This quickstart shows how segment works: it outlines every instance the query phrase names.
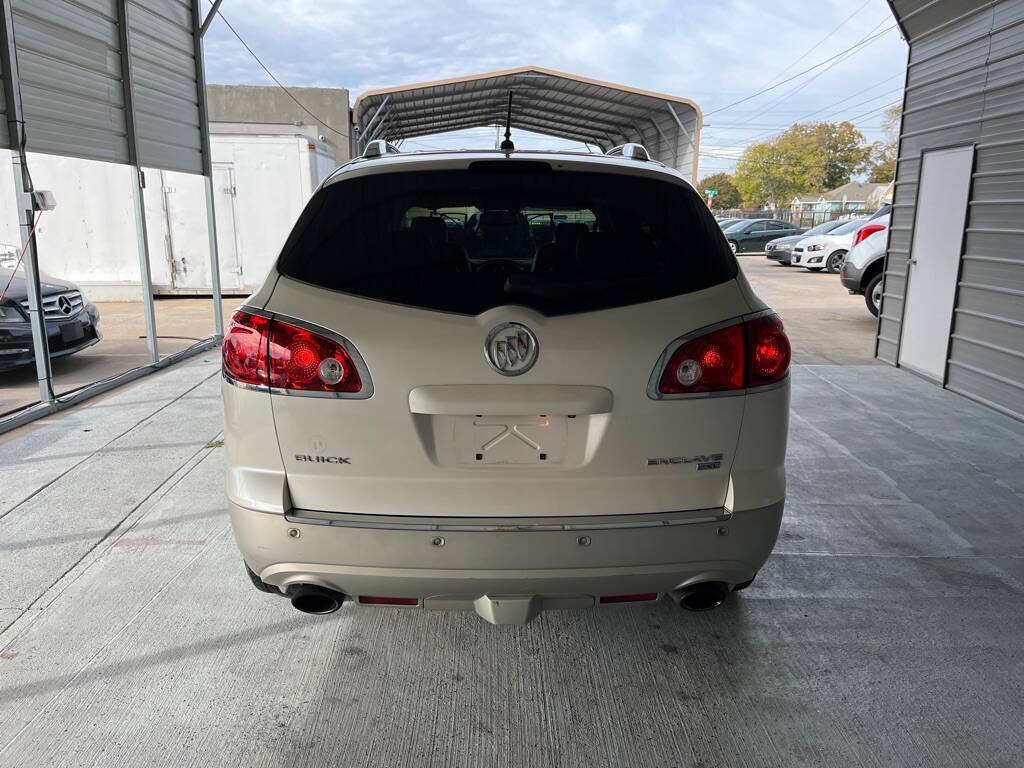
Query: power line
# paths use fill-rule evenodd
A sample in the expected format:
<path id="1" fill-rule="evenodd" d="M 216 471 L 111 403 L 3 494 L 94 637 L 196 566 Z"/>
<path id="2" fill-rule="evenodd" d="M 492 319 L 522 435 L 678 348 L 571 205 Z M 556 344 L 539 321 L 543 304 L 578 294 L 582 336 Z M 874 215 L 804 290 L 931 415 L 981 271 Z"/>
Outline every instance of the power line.
<path id="1" fill-rule="evenodd" d="M 849 49 L 847 53 L 841 55 L 824 68 L 771 102 L 767 106 L 751 115 L 746 120 L 751 121 L 764 114 L 776 106 L 786 101 L 820 77 L 833 68 L 875 42 L 884 35 L 885 30 L 872 38 L 873 33 L 888 20 L 892 17 L 888 15 L 878 23 L 859 41 L 855 44 L 854 49 Z M 888 29 L 896 28 L 894 25 Z M 861 48 L 857 49 L 858 44 Z"/>
<path id="2" fill-rule="evenodd" d="M 895 23 L 872 36 L 868 37 L 844 50 L 774 85 L 762 89 L 744 98 L 719 108 L 704 113 L 704 117 L 732 108 L 748 101 L 762 94 L 775 89 L 831 62 L 847 53 L 872 42 L 889 31 L 896 28 Z"/>
<path id="3" fill-rule="evenodd" d="M 772 84 L 777 79 L 793 68 L 797 64 L 803 60 L 820 46 L 868 5 L 873 0 L 865 0 L 865 2 L 821 39 L 771 79 L 765 83 L 766 86 Z"/>
<path id="4" fill-rule="evenodd" d="M 307 114 L 312 117 L 321 125 L 341 137 L 348 140 L 349 134 L 338 130 L 314 113 L 307 107 L 285 86 L 279 80 L 254 52 L 221 12 L 218 8 L 214 7 L 216 14 L 224 23 L 257 63 L 274 82 L 279 87 Z"/>
<path id="5" fill-rule="evenodd" d="M 746 141 L 751 143 L 779 131 L 785 130 L 789 128 L 821 113 L 832 109 L 838 104 L 877 86 L 873 85 L 868 88 L 858 92 L 840 101 L 797 119 L 789 125 L 770 128 L 758 134 L 749 137 Z M 890 97 L 893 93 L 902 92 L 903 88 L 901 87 L 878 94 L 870 98 L 844 108 L 845 109 L 853 109 L 881 98 Z M 710 127 L 714 128 L 719 128 L 723 130 L 736 130 L 747 127 L 740 123 L 727 128 L 722 125 Z M 867 132 L 881 132 L 882 128 L 858 128 L 862 133 Z M 853 122 L 861 117 L 859 116 L 852 118 L 845 118 L 846 121 Z M 830 114 L 823 119 L 827 120 L 839 116 L 834 114 Z M 893 77 L 903 77 L 902 72 Z M 751 129 L 755 126 L 749 126 Z M 871 112 L 877 111 L 873 109 Z"/>
<path id="6" fill-rule="evenodd" d="M 881 113 L 893 107 L 901 104 L 903 100 L 898 100 L 877 108 L 876 108 L 850 119 L 851 122 L 877 113 Z"/>

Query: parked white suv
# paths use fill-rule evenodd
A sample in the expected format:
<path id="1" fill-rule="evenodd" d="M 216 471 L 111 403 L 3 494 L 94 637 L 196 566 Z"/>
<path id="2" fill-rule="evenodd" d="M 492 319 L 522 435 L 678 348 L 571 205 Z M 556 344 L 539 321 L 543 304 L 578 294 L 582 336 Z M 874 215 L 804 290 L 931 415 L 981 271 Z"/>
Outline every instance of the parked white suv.
<path id="1" fill-rule="evenodd" d="M 753 294 L 704 202 L 678 172 L 643 157 L 485 151 L 384 155 L 352 161 L 327 178 L 306 206 L 262 288 L 234 315 L 223 344 L 228 496 L 236 540 L 256 588 L 287 595 L 298 610 L 328 614 L 350 599 L 354 604 L 473 610 L 493 623 L 524 623 L 542 610 L 656 601 L 666 594 L 690 609 L 709 609 L 752 581 L 775 543 L 784 504 L 790 349 L 780 319 Z"/>

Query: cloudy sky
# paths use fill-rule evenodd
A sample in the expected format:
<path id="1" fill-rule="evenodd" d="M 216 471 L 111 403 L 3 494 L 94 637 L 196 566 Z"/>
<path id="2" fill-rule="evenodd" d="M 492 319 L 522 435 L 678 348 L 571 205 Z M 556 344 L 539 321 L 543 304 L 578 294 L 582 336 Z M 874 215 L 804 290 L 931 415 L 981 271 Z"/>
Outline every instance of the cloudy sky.
<path id="1" fill-rule="evenodd" d="M 411 2 L 379 0 L 224 0 L 220 11 L 283 84 L 348 88 L 353 98 L 367 89 L 532 64 L 682 96 L 698 101 L 705 114 L 700 175 L 732 167 L 732 158 L 750 141 L 766 137 L 800 119 L 853 119 L 869 141 L 879 138 L 882 108 L 899 101 L 907 52 L 884 0 L 690 0 L 499 2 L 492 0 L 418 0 Z M 206 36 L 207 80 L 212 83 L 272 83 L 219 18 Z M 494 132 L 483 129 L 454 136 L 420 138 L 419 146 L 485 145 Z M 773 84 L 777 87 L 733 107 L 736 102 Z"/>

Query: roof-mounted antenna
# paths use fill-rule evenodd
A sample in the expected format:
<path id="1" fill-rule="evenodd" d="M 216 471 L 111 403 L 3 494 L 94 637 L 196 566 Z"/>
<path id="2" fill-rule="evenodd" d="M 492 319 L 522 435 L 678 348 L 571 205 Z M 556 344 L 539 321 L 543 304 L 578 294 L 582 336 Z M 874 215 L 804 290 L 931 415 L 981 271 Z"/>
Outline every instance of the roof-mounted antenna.
<path id="1" fill-rule="evenodd" d="M 515 150 L 515 146 L 511 139 L 511 130 L 512 101 L 513 93 L 510 89 L 508 96 L 508 103 L 505 136 L 504 140 L 500 144 L 499 149 L 503 152 L 509 153 Z"/>

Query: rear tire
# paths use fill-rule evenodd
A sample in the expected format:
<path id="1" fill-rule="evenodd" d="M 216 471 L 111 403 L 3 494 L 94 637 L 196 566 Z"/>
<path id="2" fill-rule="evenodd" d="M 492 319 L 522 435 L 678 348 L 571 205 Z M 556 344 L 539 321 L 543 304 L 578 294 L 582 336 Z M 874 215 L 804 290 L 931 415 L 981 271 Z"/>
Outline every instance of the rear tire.
<path id="1" fill-rule="evenodd" d="M 827 272 L 834 274 L 839 273 L 845 260 L 847 251 L 836 251 L 829 256 L 826 265 Z"/>
<path id="2" fill-rule="evenodd" d="M 734 256 L 738 253 L 738 244 L 734 241 L 729 240 L 729 246 Z"/>
<path id="3" fill-rule="evenodd" d="M 882 281 L 883 275 L 879 273 L 869 280 L 865 287 L 865 291 L 864 296 L 867 307 L 873 316 L 877 317 L 880 313 Z"/>

